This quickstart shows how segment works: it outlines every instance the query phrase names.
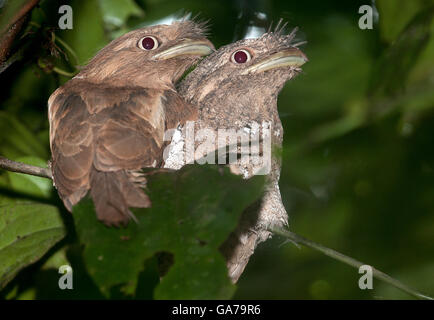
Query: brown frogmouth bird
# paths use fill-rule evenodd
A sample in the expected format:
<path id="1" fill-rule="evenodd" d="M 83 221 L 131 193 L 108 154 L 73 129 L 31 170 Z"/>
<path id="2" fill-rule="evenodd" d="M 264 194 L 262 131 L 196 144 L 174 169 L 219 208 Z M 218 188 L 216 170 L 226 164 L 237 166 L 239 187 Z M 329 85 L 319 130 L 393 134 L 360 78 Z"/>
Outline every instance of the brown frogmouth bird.
<path id="1" fill-rule="evenodd" d="M 97 218 L 106 224 L 118 226 L 124 224 L 134 217 L 129 207 L 149 207 L 150 200 L 140 187 L 140 178 L 137 178 L 137 170 L 147 167 L 158 167 L 162 162 L 162 154 L 164 146 L 163 137 L 165 131 L 195 117 L 197 110 L 183 100 L 176 91 L 174 84 L 190 66 L 197 62 L 199 58 L 212 52 L 214 47 L 205 37 L 203 24 L 190 21 L 179 21 L 169 25 L 160 25 L 139 29 L 128 33 L 113 41 L 101 50 L 97 54 L 80 73 L 53 93 L 49 100 L 50 143 L 52 154 L 51 166 L 55 186 L 67 209 L 71 210 L 89 191 L 95 206 Z"/>
<path id="2" fill-rule="evenodd" d="M 179 84 L 178 92 L 199 109 L 199 116 L 194 126 L 196 131 L 205 128 L 216 130 L 225 128 L 251 132 L 254 124 L 268 123 L 268 138 L 273 149 L 282 145 L 283 131 L 277 108 L 277 97 L 286 82 L 296 76 L 301 71 L 300 67 L 307 61 L 305 54 L 293 42 L 295 30 L 290 34 L 284 34 L 283 28 L 276 28 L 275 32 L 268 32 L 259 38 L 242 40 L 223 47 L 206 58 Z M 238 227 L 220 249 L 225 256 L 232 281 L 236 282 L 242 273 L 257 245 L 271 236 L 268 230 L 269 226 L 282 226 L 287 224 L 287 214 L 282 202 L 278 184 L 281 164 L 278 156 L 272 155 L 270 159 L 265 192 L 259 202 L 244 211 Z M 230 165 L 232 171 L 248 178 L 261 171 L 261 167 L 251 163 L 242 163 L 238 160 Z M 259 144 L 265 145 L 267 138 L 263 138 Z M 177 149 L 172 139 L 171 148 Z"/>

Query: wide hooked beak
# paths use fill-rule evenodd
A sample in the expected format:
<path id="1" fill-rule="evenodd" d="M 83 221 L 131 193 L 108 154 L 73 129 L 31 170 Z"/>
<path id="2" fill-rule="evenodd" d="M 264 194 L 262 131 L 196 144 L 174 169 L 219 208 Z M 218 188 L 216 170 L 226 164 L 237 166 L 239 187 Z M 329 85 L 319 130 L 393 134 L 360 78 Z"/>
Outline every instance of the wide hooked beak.
<path id="1" fill-rule="evenodd" d="M 245 75 L 251 73 L 257 73 L 273 69 L 284 67 L 293 67 L 298 68 L 308 61 L 308 59 L 304 53 L 296 47 L 283 50 L 271 55 L 268 57 L 250 66 L 241 73 L 241 74 Z"/>
<path id="2" fill-rule="evenodd" d="M 191 55 L 198 56 L 203 56 L 207 55 L 211 53 L 215 50 L 213 44 L 208 40 L 204 39 L 200 40 L 185 39 L 177 44 L 171 47 L 156 54 L 151 58 L 154 60 L 165 60 L 176 57 L 181 56 Z"/>

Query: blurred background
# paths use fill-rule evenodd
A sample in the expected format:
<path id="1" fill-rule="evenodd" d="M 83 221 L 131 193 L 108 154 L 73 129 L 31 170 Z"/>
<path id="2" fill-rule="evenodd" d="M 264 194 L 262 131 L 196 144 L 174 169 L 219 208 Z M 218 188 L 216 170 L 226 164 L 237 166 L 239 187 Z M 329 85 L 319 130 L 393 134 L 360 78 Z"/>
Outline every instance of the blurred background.
<path id="1" fill-rule="evenodd" d="M 152 24 L 169 23 L 187 11 L 210 22 L 210 39 L 217 47 L 243 38 L 259 36 L 281 18 L 288 22 L 288 31 L 298 25 L 297 41 L 308 41 L 301 48 L 309 58 L 302 74 L 287 84 L 280 94 L 278 103 L 280 116 L 285 130 L 282 173 L 280 184 L 283 201 L 290 215 L 290 229 L 315 241 L 372 265 L 424 293 L 434 295 L 434 4 L 432 0 L 322 1 L 263 0 L 209 1 L 177 0 L 82 0 L 68 1 L 42 0 L 34 9 L 10 49 L 10 55 L 1 63 L 0 120 L 0 155 L 42 166 L 49 158 L 47 107 L 48 96 L 60 85 L 66 81 L 100 49 L 111 40 L 132 29 Z M 374 279 L 374 290 L 359 290 L 357 270 L 304 247 L 298 248 L 278 236 L 258 247 L 239 282 L 234 299 L 399 299 L 412 297 Z M 31 183 L 12 178 L 4 171 L 0 171 L 0 198 L 16 191 L 29 194 L 29 198 L 62 206 L 50 185 L 32 181 L 40 186 L 36 192 Z M 37 264 L 19 273 L 18 280 L 25 288 L 18 293 L 12 284 L 0 293 L 1 298 L 44 298 L 43 293 L 36 297 L 35 288 L 43 283 L 45 265 Z M 62 3 L 72 5 L 74 18 L 72 31 L 58 29 L 59 7 Z M 359 29 L 359 7 L 368 4 L 373 8 L 373 29 Z M 93 287 L 85 297 L 93 297 Z M 13 0 L 17 4 L 31 1 Z M 34 276 L 39 269 L 43 276 Z"/>

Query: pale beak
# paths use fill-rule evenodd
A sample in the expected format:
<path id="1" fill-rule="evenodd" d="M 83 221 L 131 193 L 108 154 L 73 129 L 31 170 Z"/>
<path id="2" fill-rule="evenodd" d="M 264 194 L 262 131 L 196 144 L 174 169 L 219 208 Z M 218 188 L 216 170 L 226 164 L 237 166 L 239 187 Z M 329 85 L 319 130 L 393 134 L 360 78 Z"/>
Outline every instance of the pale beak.
<path id="1" fill-rule="evenodd" d="M 207 40 L 194 40 L 186 39 L 179 43 L 163 51 L 158 53 L 151 58 L 154 60 L 165 60 L 176 57 L 181 56 L 190 55 L 199 56 L 203 56 L 207 55 L 211 53 L 215 50 L 211 42 Z"/>
<path id="2" fill-rule="evenodd" d="M 296 48 L 289 48 L 271 55 L 268 57 L 250 66 L 241 73 L 241 74 L 245 75 L 251 73 L 257 73 L 262 72 L 273 69 L 284 67 L 293 67 L 298 68 L 308 61 L 307 57 L 302 51 Z"/>

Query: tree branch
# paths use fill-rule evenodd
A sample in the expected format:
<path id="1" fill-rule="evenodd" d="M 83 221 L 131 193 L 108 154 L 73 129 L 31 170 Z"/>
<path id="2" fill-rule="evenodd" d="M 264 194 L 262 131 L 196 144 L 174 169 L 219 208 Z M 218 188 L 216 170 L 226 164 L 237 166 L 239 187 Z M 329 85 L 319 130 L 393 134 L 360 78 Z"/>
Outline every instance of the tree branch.
<path id="1" fill-rule="evenodd" d="M 23 163 L 10 160 L 6 158 L 0 156 L 0 168 L 10 171 L 37 176 L 52 179 L 52 177 L 51 170 L 48 168 L 44 168 Z"/>
<path id="2" fill-rule="evenodd" d="M 20 31 L 25 21 L 25 17 L 22 17 L 22 18 L 12 25 L 8 31 L 1 37 L 0 42 L 0 62 L 4 63 L 6 60 L 8 56 L 14 40 Z"/>
<path id="3" fill-rule="evenodd" d="M 359 267 L 366 264 L 322 245 L 314 242 L 288 230 L 281 228 L 274 228 L 272 227 L 268 230 L 273 233 L 284 237 L 298 244 L 304 245 L 320 252 L 332 258 L 359 269 Z M 433 298 L 425 295 L 395 279 L 386 274 L 379 270 L 371 266 L 373 273 L 374 277 L 387 283 L 405 292 L 410 295 L 415 297 L 419 299 L 429 300 L 433 300 Z"/>
<path id="4" fill-rule="evenodd" d="M 0 33 L 3 33 L 7 31 L 13 24 L 17 23 L 17 21 L 26 16 L 40 1 L 41 0 L 28 0 L 28 2 L 23 5 L 16 13 L 8 23 L 1 31 L 0 29 Z"/>
<path id="5" fill-rule="evenodd" d="M 0 43 L 0 62 L 3 63 L 6 61 L 8 56 L 14 40 L 23 26 L 27 16 L 30 11 L 38 4 L 40 0 L 29 0 L 26 4 L 21 7 L 18 11 L 11 19 L 0 32 L 1 36 Z"/>

